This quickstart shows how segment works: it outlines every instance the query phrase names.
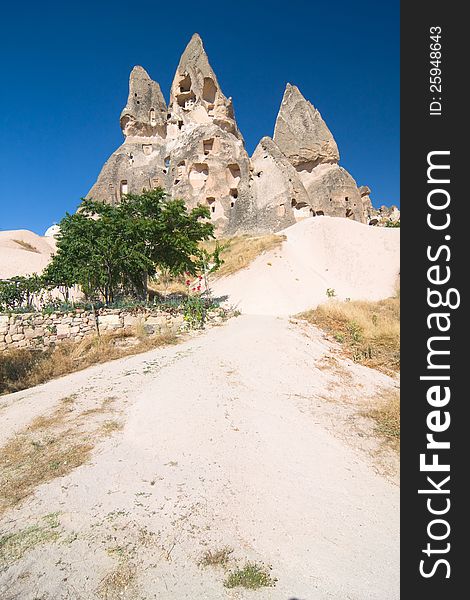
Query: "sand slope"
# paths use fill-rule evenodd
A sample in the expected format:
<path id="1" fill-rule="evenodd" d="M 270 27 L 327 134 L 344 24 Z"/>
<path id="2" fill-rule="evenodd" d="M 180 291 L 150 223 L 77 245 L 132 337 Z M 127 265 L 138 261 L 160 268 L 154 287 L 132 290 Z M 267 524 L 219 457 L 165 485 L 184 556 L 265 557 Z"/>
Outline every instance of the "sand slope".
<path id="1" fill-rule="evenodd" d="M 10 231 L 0 231 L 0 279 L 4 279 L 18 275 L 24 276 L 36 273 L 41 273 L 50 260 L 51 256 L 55 250 L 55 240 L 51 237 L 43 237 L 27 230 L 12 230 Z M 23 242 L 23 245 L 17 242 Z"/>
<path id="2" fill-rule="evenodd" d="M 399 229 L 370 227 L 348 219 L 325 217 L 303 220 L 281 232 L 288 237 L 280 248 L 268 252 L 257 258 L 247 269 L 215 282 L 212 287 L 217 296 L 229 295 L 229 303 L 237 305 L 243 313 L 252 314 L 289 315 L 311 308 L 327 300 L 326 289 L 333 288 L 339 298 L 376 300 L 394 295 L 399 271 Z"/>

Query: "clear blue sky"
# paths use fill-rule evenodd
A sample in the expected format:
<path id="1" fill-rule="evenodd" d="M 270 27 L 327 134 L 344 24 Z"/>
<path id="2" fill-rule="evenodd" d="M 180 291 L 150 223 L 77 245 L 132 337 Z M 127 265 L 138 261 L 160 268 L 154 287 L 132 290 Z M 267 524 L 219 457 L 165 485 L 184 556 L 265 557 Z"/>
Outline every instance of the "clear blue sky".
<path id="1" fill-rule="evenodd" d="M 180 56 L 193 32 L 199 32 L 225 95 L 233 97 L 237 120 L 250 154 L 262 136 L 273 134 L 275 120 L 286 82 L 294 83 L 321 112 L 337 141 L 343 166 L 349 170 L 359 185 L 366 184 L 372 188 L 374 205 L 399 203 L 399 1 L 296 0 L 286 1 L 243 0 L 228 2 L 177 0 L 173 2 L 103 0 L 2 2 L 0 120 L 0 229 L 27 228 L 42 234 L 49 225 L 60 220 L 66 211 L 73 211 L 94 182 L 104 161 L 123 142 L 118 118 L 127 98 L 128 75 L 133 66 L 140 63 L 159 84 L 168 101 L 169 88 Z"/>

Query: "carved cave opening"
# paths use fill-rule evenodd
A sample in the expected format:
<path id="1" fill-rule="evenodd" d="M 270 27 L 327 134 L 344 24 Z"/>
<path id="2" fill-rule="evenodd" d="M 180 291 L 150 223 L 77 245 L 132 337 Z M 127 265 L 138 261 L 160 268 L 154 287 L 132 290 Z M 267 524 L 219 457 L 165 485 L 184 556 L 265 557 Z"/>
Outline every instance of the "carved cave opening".
<path id="1" fill-rule="evenodd" d="M 208 165 L 204 163 L 195 163 L 191 167 L 189 175 L 189 181 L 192 188 L 196 190 L 200 189 L 204 186 L 206 181 L 208 177 Z"/>
<path id="2" fill-rule="evenodd" d="M 212 214 L 214 214 L 216 210 L 215 201 L 215 197 L 207 197 L 206 200 Z"/>
<path id="3" fill-rule="evenodd" d="M 206 76 L 204 79 L 202 96 L 204 101 L 208 102 L 210 104 L 214 104 L 216 96 L 217 88 L 212 78 Z"/>
<path id="4" fill-rule="evenodd" d="M 203 151 L 204 155 L 208 155 L 211 151 L 212 152 L 214 145 L 214 138 L 210 138 L 212 139 L 203 140 Z"/>
<path id="5" fill-rule="evenodd" d="M 180 93 L 189 92 L 191 89 L 191 78 L 189 74 L 185 73 L 179 83 L 179 89 Z"/>

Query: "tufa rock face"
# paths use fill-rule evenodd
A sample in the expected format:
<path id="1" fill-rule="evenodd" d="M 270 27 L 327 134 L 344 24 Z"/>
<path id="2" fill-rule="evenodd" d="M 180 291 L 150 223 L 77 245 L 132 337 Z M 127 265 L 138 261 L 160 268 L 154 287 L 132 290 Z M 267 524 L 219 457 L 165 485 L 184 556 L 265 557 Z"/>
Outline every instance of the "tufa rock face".
<path id="1" fill-rule="evenodd" d="M 184 197 L 189 208 L 202 204 L 209 207 L 211 217 L 219 234 L 231 235 L 236 233 L 278 231 L 302 219 L 325 215 L 344 217 L 367 223 L 373 214 L 368 188 L 359 188 L 348 172 L 338 165 L 339 153 L 333 137 L 318 111 L 306 100 L 296 86 L 287 85 L 275 126 L 274 140 L 265 136 L 259 143 L 250 160 L 236 122 L 231 99 L 225 96 L 210 65 L 200 37 L 195 33 L 182 55 L 171 87 L 170 102 L 167 107 L 159 85 L 153 81 L 142 67 L 135 67 L 130 74 L 128 100 L 119 120 L 126 140 L 106 162 L 96 182 L 87 196 L 112 203 L 119 202 L 125 193 L 139 194 L 145 189 L 163 187 L 171 197 Z"/>
<path id="2" fill-rule="evenodd" d="M 135 66 L 131 72 L 129 82 L 129 94 L 127 103 L 121 114 L 120 121 L 122 131 L 125 136 L 158 136 L 162 138 L 166 138 L 166 104 L 162 93 L 159 84 L 151 80 L 145 69 L 139 66 Z"/>
<path id="3" fill-rule="evenodd" d="M 310 102 L 305 99 L 297 87 L 287 84 L 275 125 L 274 140 L 280 149 L 294 166 L 303 169 L 310 169 L 322 163 L 337 163 L 339 159 L 339 152 L 334 138 L 319 113 Z"/>

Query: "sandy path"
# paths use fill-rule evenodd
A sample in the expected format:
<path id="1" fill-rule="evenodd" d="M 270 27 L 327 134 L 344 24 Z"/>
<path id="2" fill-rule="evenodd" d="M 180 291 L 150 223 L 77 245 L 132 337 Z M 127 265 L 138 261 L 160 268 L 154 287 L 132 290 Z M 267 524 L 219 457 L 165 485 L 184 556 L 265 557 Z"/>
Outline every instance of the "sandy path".
<path id="1" fill-rule="evenodd" d="M 47 412 L 65 395 L 78 391 L 85 404 L 93 395 L 116 394 L 126 421 L 124 429 L 98 445 L 90 463 L 37 489 L 35 496 L 4 516 L 2 531 L 17 531 L 47 514 L 59 511 L 60 539 L 33 549 L 0 574 L 0 596 L 6 600 L 112 598 L 218 600 L 225 598 L 290 599 L 392 600 L 398 597 L 398 487 L 378 472 L 369 454 L 370 444 L 355 426 L 355 409 L 382 387 L 394 385 L 388 377 L 336 357 L 335 368 L 326 368 L 325 357 L 333 351 L 317 329 L 301 327 L 281 318 L 244 316 L 176 346 L 102 365 L 2 399 L 1 419 L 13 431 L 19 414 L 42 405 Z M 271 565 L 278 585 L 255 592 L 223 588 L 224 573 L 221 568 L 202 568 L 197 564 L 204 550 L 230 545 L 238 565 L 249 559 Z M 96 594 L 104 577 L 119 565 L 133 573 L 128 587 L 113 595 Z M 345 404 L 327 400 L 345 395 Z"/>

